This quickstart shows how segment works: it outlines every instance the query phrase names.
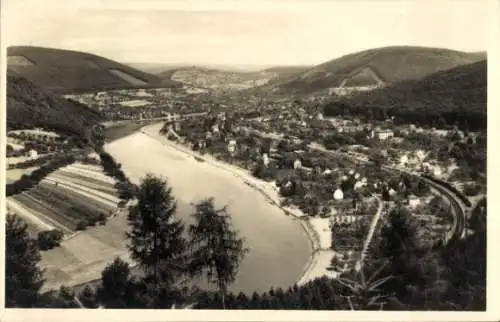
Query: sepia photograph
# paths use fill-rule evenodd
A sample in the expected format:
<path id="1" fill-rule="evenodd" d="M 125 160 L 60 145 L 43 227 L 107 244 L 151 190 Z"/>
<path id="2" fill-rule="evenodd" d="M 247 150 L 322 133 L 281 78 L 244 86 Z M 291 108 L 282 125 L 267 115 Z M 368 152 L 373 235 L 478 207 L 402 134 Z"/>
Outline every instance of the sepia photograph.
<path id="1" fill-rule="evenodd" d="M 440 311 L 487 312 L 487 94 L 489 49 L 495 4 L 487 1 L 367 0 L 352 1 L 102 0 L 3 0 L 2 5 L 2 116 L 3 216 L 4 308 L 9 309 L 152 309 L 198 311 L 214 310 L 349 311 Z"/>

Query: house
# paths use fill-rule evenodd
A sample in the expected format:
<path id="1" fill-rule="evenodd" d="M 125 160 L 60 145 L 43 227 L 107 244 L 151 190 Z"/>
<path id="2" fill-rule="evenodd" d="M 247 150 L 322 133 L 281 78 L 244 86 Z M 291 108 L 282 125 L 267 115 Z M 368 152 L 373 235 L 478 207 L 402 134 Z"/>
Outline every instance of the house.
<path id="1" fill-rule="evenodd" d="M 408 162 L 408 156 L 406 155 L 402 155 L 400 158 L 400 165 L 402 166 L 406 166 L 406 165 Z"/>
<path id="2" fill-rule="evenodd" d="M 32 149 L 31 149 L 27 152 L 27 156 L 33 159 L 39 158 L 38 157 L 38 152 L 36 150 Z"/>
<path id="3" fill-rule="evenodd" d="M 357 181 L 354 185 L 354 190 L 358 190 L 360 188 L 364 186 L 364 183 L 360 182 L 362 181 Z"/>
<path id="4" fill-rule="evenodd" d="M 339 188 L 337 189 L 336 189 L 333 195 L 334 199 L 337 200 L 342 200 L 344 196 L 343 191 Z"/>
<path id="5" fill-rule="evenodd" d="M 228 146 L 228 150 L 230 153 L 234 153 L 234 152 L 236 148 L 236 140 L 232 139 L 230 141 L 229 139 Z"/>
<path id="6" fill-rule="evenodd" d="M 420 199 L 415 196 L 413 196 L 413 195 L 409 197 L 408 203 L 410 207 L 414 208 L 420 204 Z"/>
<path id="7" fill-rule="evenodd" d="M 264 166 L 267 167 L 269 164 L 269 158 L 267 154 L 268 153 L 264 153 L 262 156 Z"/>
<path id="8" fill-rule="evenodd" d="M 394 133 L 392 130 L 388 129 L 379 129 L 375 130 L 372 130 L 371 135 L 372 138 L 376 138 L 379 140 L 386 140 L 390 138 L 394 137 Z"/>
<path id="9" fill-rule="evenodd" d="M 295 159 L 294 163 L 293 165 L 294 169 L 300 169 L 302 166 L 301 160 L 299 159 Z"/>

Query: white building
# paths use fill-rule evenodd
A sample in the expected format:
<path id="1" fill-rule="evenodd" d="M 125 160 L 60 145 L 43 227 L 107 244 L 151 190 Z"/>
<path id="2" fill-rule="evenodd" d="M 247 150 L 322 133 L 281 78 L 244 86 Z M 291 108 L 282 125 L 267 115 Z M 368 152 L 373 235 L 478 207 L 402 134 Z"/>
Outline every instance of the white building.
<path id="1" fill-rule="evenodd" d="M 228 144 L 228 150 L 230 153 L 234 153 L 236 148 L 236 140 L 232 139 L 231 139 Z"/>
<path id="2" fill-rule="evenodd" d="M 294 169 L 300 169 L 302 166 L 301 160 L 300 159 L 296 159 L 294 162 Z"/>
<path id="3" fill-rule="evenodd" d="M 344 196 L 343 191 L 339 188 L 334 192 L 333 196 L 335 200 L 342 200 Z"/>
<path id="4" fill-rule="evenodd" d="M 266 165 L 266 168 L 269 164 L 269 158 L 267 154 L 268 153 L 264 153 L 262 157 L 263 159 L 263 163 L 265 167 Z"/>
<path id="5" fill-rule="evenodd" d="M 392 130 L 388 129 L 380 129 L 376 130 L 372 130 L 371 135 L 372 138 L 376 138 L 380 140 L 386 140 L 390 138 L 394 137 L 394 133 Z"/>
<path id="6" fill-rule="evenodd" d="M 400 158 L 400 164 L 401 166 L 405 166 L 408 162 L 408 156 L 406 155 L 402 155 Z"/>
<path id="7" fill-rule="evenodd" d="M 413 208 L 419 205 L 420 203 L 420 199 L 419 199 L 415 196 L 410 196 L 408 203 L 410 207 L 414 207 Z"/>
<path id="8" fill-rule="evenodd" d="M 28 156 L 33 159 L 37 159 L 38 157 L 38 152 L 36 150 L 32 149 L 28 151 Z"/>

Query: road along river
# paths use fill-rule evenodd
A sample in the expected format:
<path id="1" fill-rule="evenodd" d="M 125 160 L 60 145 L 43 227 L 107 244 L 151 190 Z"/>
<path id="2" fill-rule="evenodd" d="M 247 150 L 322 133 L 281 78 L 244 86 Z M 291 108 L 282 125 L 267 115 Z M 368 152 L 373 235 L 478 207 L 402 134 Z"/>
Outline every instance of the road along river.
<path id="1" fill-rule="evenodd" d="M 188 224 L 192 222 L 190 216 L 194 208 L 190 204 L 207 197 L 214 196 L 217 206 L 228 205 L 234 226 L 245 239 L 249 252 L 242 263 L 236 281 L 231 287 L 231 291 L 242 291 L 248 293 L 255 291 L 267 291 L 271 287 L 287 287 L 293 285 L 302 274 L 311 255 L 310 241 L 299 222 L 288 216 L 276 206 L 271 205 L 261 193 L 249 186 L 229 172 L 205 162 L 200 162 L 186 154 L 162 143 L 159 133 L 162 124 L 154 124 L 144 128 L 148 135 L 139 132 L 106 144 L 105 149 L 115 157 L 131 180 L 136 184 L 147 172 L 166 177 L 173 188 L 173 192 L 178 201 L 178 214 Z"/>

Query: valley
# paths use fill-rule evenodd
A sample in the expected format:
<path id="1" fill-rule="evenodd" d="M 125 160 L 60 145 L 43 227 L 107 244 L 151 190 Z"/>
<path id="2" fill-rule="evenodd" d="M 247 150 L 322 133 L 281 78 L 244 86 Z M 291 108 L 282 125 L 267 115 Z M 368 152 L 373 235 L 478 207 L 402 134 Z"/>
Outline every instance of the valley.
<path id="1" fill-rule="evenodd" d="M 279 292 L 318 292 L 323 287 L 332 288 L 335 297 L 346 290 L 334 283 L 365 270 L 386 257 L 386 239 L 399 225 L 409 225 L 418 259 L 455 251 L 484 232 L 486 193 L 486 62 L 481 55 L 425 47 L 387 47 L 356 53 L 314 66 L 277 67 L 253 72 L 228 71 L 198 67 L 181 67 L 151 74 L 94 55 L 43 48 L 13 47 L 9 53 L 10 72 L 7 96 L 7 159 L 6 170 L 7 212 L 25 220 L 27 234 L 39 245 L 45 233 L 60 235 L 55 243 L 40 249 L 44 281 L 41 293 L 54 294 L 65 288 L 82 290 L 86 284 L 94 294 L 105 282 L 104 274 L 117 257 L 129 271 L 131 281 L 140 280 L 146 272 L 130 251 L 132 213 L 146 214 L 161 193 L 147 191 L 146 178 L 164 178 L 175 205 L 175 219 L 183 223 L 182 238 L 191 239 L 199 204 L 213 196 L 213 207 L 227 210 L 234 232 L 246 249 L 233 279 L 225 286 L 230 308 L 248 305 L 250 297 Z M 205 296 L 215 300 L 219 288 L 197 276 L 182 280 L 194 295 L 186 296 L 188 304 L 203 308 L 219 305 L 202 302 Z M 54 77 L 50 74 L 65 64 L 79 69 L 73 76 Z M 160 211 L 153 207 L 156 217 L 168 212 L 163 204 Z M 236 296 L 248 299 L 237 305 Z"/>

